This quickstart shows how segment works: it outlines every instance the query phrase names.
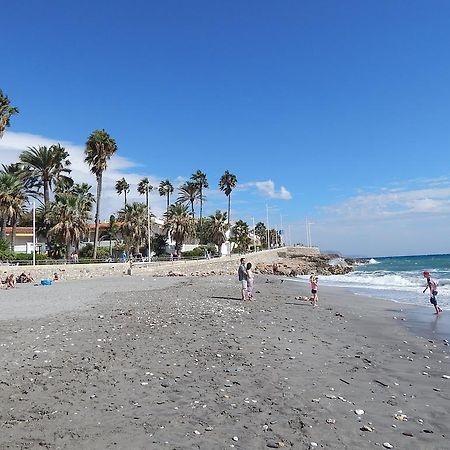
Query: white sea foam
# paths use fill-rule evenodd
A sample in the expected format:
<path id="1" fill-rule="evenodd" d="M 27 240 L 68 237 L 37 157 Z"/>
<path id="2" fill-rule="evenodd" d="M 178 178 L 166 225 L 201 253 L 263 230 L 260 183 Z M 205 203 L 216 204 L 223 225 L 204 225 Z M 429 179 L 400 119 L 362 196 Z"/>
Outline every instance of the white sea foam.
<path id="1" fill-rule="evenodd" d="M 369 296 L 407 303 L 418 304 L 422 305 L 426 304 L 428 298 L 427 293 L 423 293 L 426 283 L 424 279 L 417 276 L 417 272 L 400 272 L 378 271 L 369 272 L 359 271 L 355 271 L 348 274 L 340 275 L 321 276 L 319 281 L 320 285 L 327 286 L 333 286 L 345 288 L 356 294 L 361 294 Z M 450 297 L 450 279 L 446 278 L 441 278 L 438 285 L 439 297 L 439 303 L 443 306 L 448 306 L 450 303 L 447 299 Z M 307 281 L 308 276 L 298 276 L 303 281 Z"/>

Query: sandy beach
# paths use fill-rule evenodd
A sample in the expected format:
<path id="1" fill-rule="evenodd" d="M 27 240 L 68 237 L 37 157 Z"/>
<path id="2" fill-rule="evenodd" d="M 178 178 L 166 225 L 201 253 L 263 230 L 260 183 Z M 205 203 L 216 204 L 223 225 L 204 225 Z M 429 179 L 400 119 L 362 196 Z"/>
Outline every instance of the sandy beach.
<path id="1" fill-rule="evenodd" d="M 347 449 L 385 448 L 412 449 L 449 449 L 449 348 L 440 335 L 431 340 L 433 315 L 430 307 L 420 310 L 428 325 L 421 329 L 416 323 L 418 310 L 397 303 L 355 296 L 342 290 L 321 288 L 319 306 L 313 309 L 309 303 L 294 297 L 307 295 L 308 286 L 275 276 L 256 276 L 256 302 L 241 302 L 236 276 L 184 277 L 156 277 L 141 275 L 59 282 L 52 286 L 18 286 L 15 290 L 1 291 L 0 355 L 0 449 L 213 449 L 314 448 Z"/>

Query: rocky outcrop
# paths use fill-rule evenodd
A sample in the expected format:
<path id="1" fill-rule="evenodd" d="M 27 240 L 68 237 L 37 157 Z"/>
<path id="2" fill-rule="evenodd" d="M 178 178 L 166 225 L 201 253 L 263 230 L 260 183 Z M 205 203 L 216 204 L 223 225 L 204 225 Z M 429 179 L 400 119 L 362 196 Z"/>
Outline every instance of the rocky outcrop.
<path id="1" fill-rule="evenodd" d="M 352 266 L 343 260 L 341 264 L 333 257 L 336 255 L 321 255 L 319 256 L 304 256 L 293 258 L 281 259 L 271 264 L 261 262 L 256 265 L 256 272 L 263 274 L 272 274 L 286 276 L 307 275 L 311 274 L 328 275 L 345 274 L 352 271 Z"/>

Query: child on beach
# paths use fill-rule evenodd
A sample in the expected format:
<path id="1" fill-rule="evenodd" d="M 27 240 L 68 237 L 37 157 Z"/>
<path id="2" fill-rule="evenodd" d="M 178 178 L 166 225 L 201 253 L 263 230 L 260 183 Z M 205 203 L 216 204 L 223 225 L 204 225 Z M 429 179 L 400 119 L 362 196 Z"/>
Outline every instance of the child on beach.
<path id="1" fill-rule="evenodd" d="M 317 295 L 318 289 L 318 277 L 315 275 L 311 275 L 309 281 L 310 279 L 311 291 L 311 295 L 310 300 L 312 304 L 315 307 L 317 305 L 318 301 L 318 293 Z"/>
<path id="2" fill-rule="evenodd" d="M 247 292 L 248 300 L 253 300 L 253 291 L 254 279 L 254 275 L 251 269 L 253 265 L 249 262 L 246 267 L 247 275 Z"/>
<path id="3" fill-rule="evenodd" d="M 438 314 L 443 310 L 437 305 L 437 301 L 436 296 L 438 294 L 437 289 L 437 283 L 435 280 L 431 279 L 430 274 L 430 273 L 426 271 L 422 273 L 424 274 L 423 275 L 427 280 L 427 285 L 423 291 L 424 294 L 428 288 L 430 291 L 430 302 L 434 307 L 437 315 Z"/>

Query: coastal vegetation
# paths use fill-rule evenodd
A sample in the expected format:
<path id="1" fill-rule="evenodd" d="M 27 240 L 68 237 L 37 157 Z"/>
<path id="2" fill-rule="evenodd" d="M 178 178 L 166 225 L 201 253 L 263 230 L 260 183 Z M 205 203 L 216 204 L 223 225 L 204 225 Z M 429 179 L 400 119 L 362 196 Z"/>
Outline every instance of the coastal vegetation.
<path id="1" fill-rule="evenodd" d="M 111 216 L 107 227 L 100 228 L 100 209 L 103 186 L 103 177 L 111 158 L 118 150 L 117 141 L 105 130 L 95 130 L 88 136 L 85 147 L 85 162 L 96 179 L 96 193 L 91 192 L 93 187 L 86 183 L 77 183 L 71 176 L 70 153 L 58 143 L 48 146 L 30 147 L 22 151 L 16 163 L 2 166 L 0 173 L 0 260 L 23 259 L 20 253 L 14 253 L 17 227 L 30 227 L 32 223 L 32 206 L 36 203 L 36 228 L 38 235 L 47 242 L 42 257 L 69 258 L 73 252 L 79 253 L 82 258 L 105 259 L 121 253 L 147 255 L 149 244 L 154 254 L 163 256 L 169 243 L 173 241 L 175 253 L 181 255 L 183 244 L 188 242 L 193 250 L 183 252 L 184 257 L 220 253 L 225 242 L 233 243 L 233 252 L 245 252 L 256 243 L 260 249 L 279 244 L 279 236 L 275 228 L 268 232 L 264 224 L 260 221 L 252 231 L 246 222 L 239 219 L 231 222 L 231 194 L 237 185 L 237 177 L 226 169 L 218 182 L 218 187 L 227 197 L 227 211 L 218 211 L 204 218 L 205 191 L 209 189 L 208 175 L 201 170 L 195 171 L 187 181 L 175 187 L 169 179 L 162 179 L 157 187 L 159 195 L 166 198 L 166 211 L 163 216 L 163 225 L 159 232 L 152 235 L 152 226 L 155 216 L 151 211 L 149 195 L 154 189 L 148 177 L 142 178 L 136 186 L 137 194 L 145 196 L 145 202 L 127 202 L 132 187 L 124 177 L 115 182 L 115 189 L 118 195 L 123 195 L 123 208 Z M 11 106 L 8 98 L 0 89 L 0 138 L 10 124 L 11 117 L 18 112 L 18 108 Z M 94 237 L 90 244 L 90 234 L 92 220 L 94 220 Z M 99 247 L 100 241 L 109 241 L 108 247 Z M 177 200 L 170 203 L 174 192 Z"/>

